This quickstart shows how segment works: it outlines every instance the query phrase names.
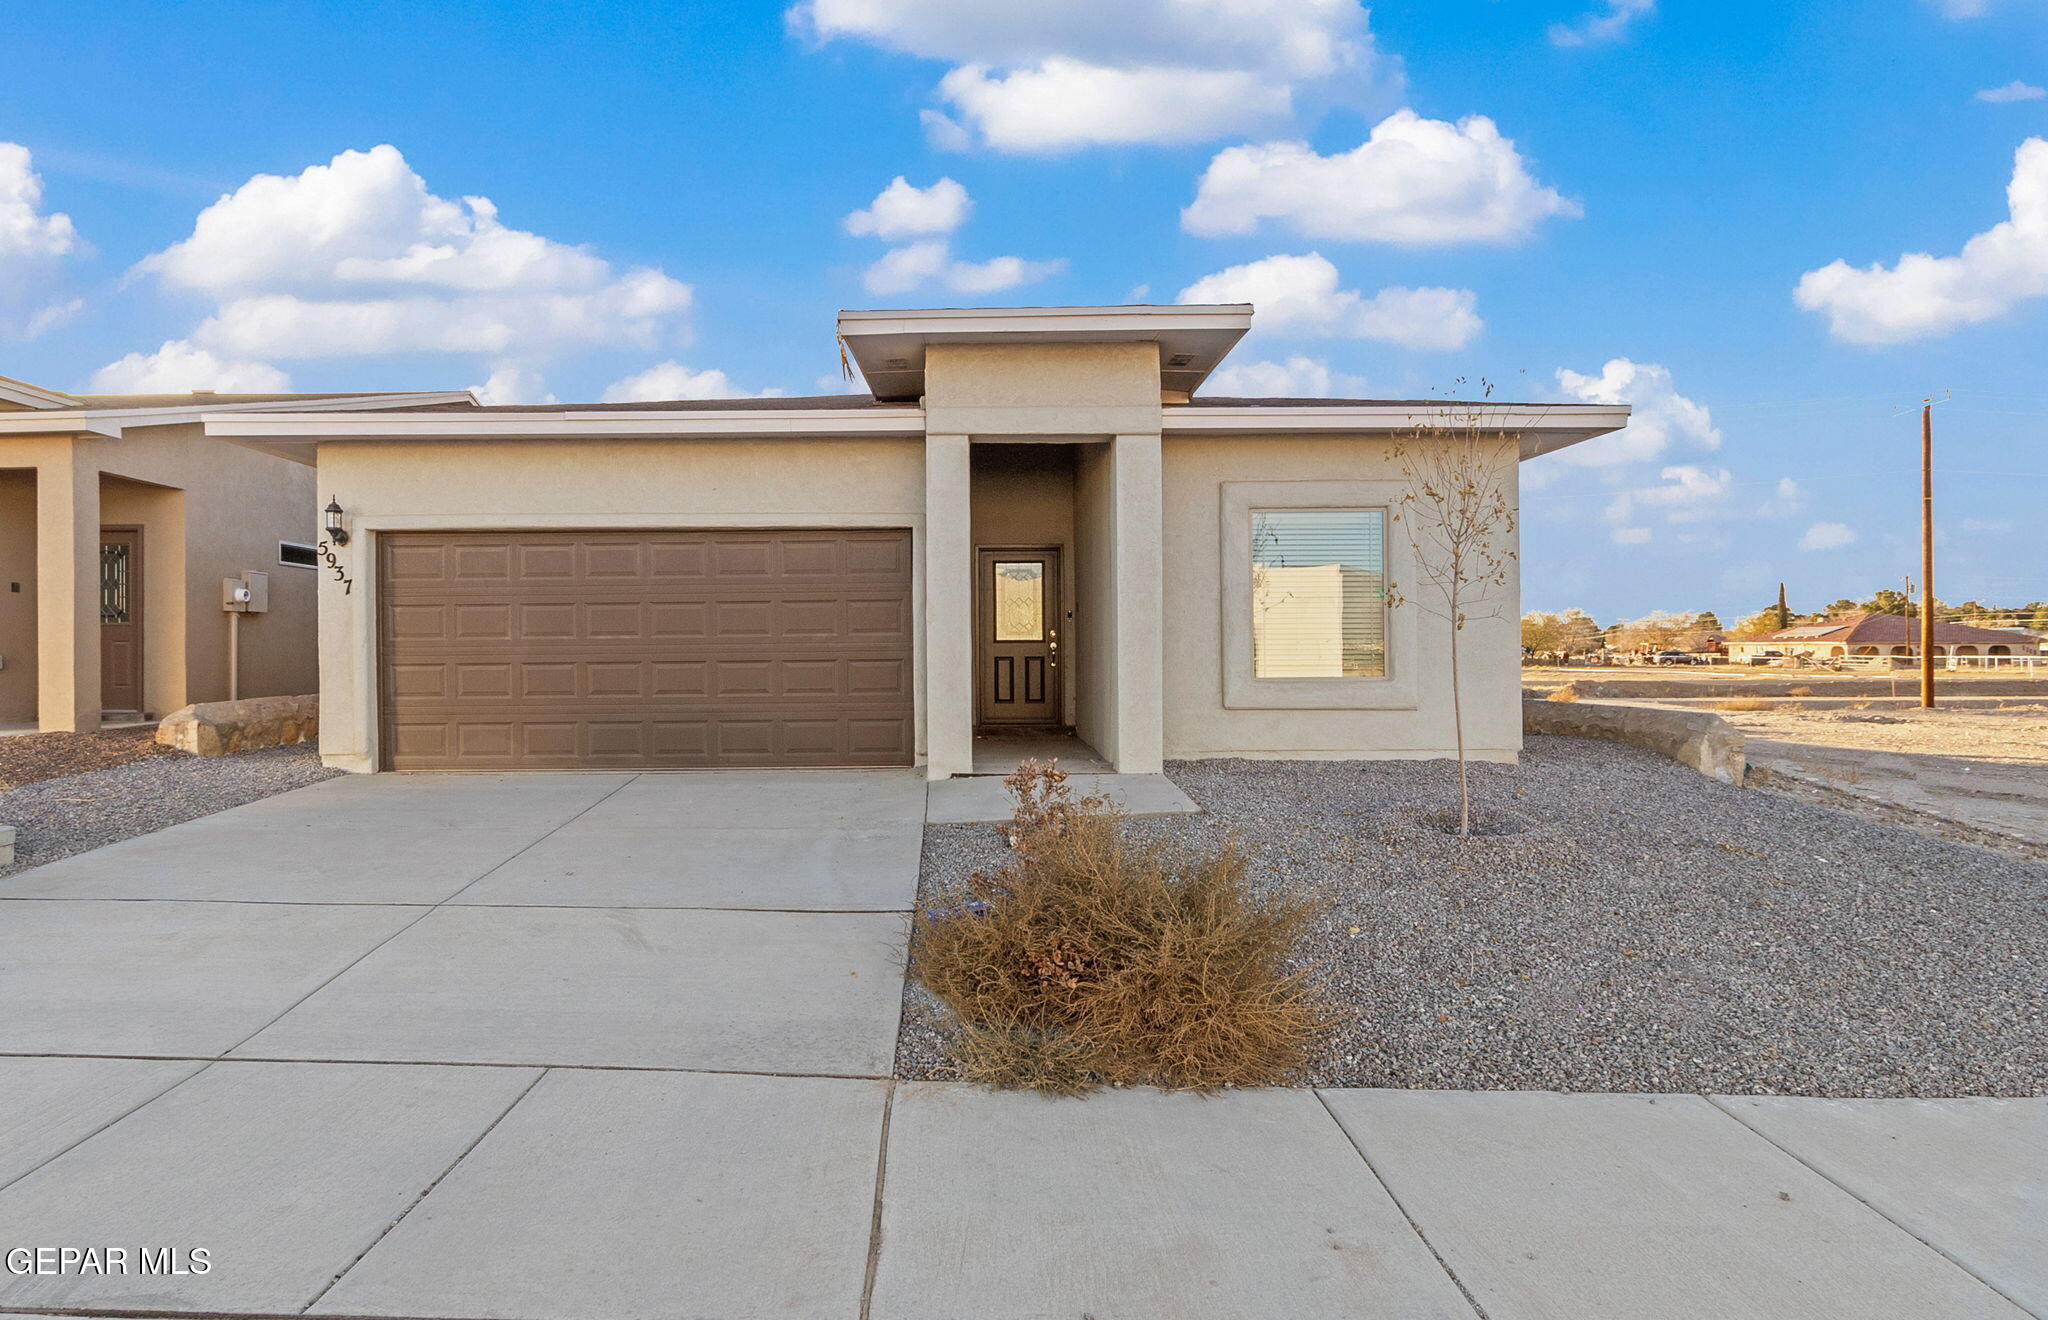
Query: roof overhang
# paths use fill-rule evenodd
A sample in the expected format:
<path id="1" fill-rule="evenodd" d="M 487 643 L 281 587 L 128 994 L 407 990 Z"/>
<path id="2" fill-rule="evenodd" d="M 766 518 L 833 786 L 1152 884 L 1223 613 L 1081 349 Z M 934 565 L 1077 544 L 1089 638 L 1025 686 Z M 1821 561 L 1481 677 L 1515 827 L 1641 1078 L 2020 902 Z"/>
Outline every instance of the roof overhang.
<path id="1" fill-rule="evenodd" d="M 274 452 L 308 449 L 328 441 L 415 442 L 516 440 L 715 439 L 923 439 L 925 410 L 913 404 L 840 411 L 811 409 L 677 410 L 536 409 L 518 412 L 355 412 L 311 416 L 300 410 L 207 413 L 206 434 Z M 1625 405 L 1508 405 L 1489 408 L 1476 422 L 1457 406 L 1351 405 L 1317 407 L 1211 407 L 1169 404 L 1161 412 L 1166 436 L 1292 437 L 1305 435 L 1394 434 L 1425 428 L 1470 428 L 1517 438 L 1523 459 L 1626 426 L 1630 411 Z"/>
<path id="2" fill-rule="evenodd" d="M 1280 407 L 1212 407 L 1170 404 L 1163 409 L 1163 431 L 1169 435 L 1255 436 L 1265 434 L 1307 435 L 1354 433 L 1404 433 L 1428 428 L 1447 429 L 1456 433 L 1494 433 L 1517 438 L 1520 459 L 1533 458 L 1627 426 L 1631 411 L 1629 405 L 1537 404 L 1480 405 L 1449 403 L 1442 406 L 1407 404 Z"/>
<path id="3" fill-rule="evenodd" d="M 538 408 L 523 412 L 410 412 L 356 413 L 343 417 L 303 416 L 298 410 L 261 413 L 209 413 L 204 419 L 208 436 L 278 447 L 312 446 L 329 441 L 539 440 L 817 438 L 923 438 L 925 417 L 920 407 L 909 405 L 841 411 L 813 410 L 562 411 Z"/>
<path id="4" fill-rule="evenodd" d="M 925 395 L 925 351 L 932 344 L 1007 344 L 1156 342 L 1160 348 L 1162 390 L 1194 392 L 1250 328 L 1254 308 L 1249 304 L 1170 306 L 1112 306 L 841 311 L 838 318 L 838 335 L 877 400 L 915 401 Z"/>
<path id="5" fill-rule="evenodd" d="M 10 378 L 0 376 L 0 400 L 19 404 L 31 409 L 52 409 L 78 407 L 80 401 L 69 395 Z"/>
<path id="6" fill-rule="evenodd" d="M 173 407 L 121 408 L 75 406 L 20 412 L 0 412 L 0 434 L 68 434 L 119 438 L 126 430 L 199 421 L 215 415 L 227 416 L 258 411 L 324 414 L 439 404 L 474 403 L 474 395 L 466 391 L 418 392 L 323 399 L 286 403 L 276 400 L 254 403 L 230 404 L 203 402 Z"/>

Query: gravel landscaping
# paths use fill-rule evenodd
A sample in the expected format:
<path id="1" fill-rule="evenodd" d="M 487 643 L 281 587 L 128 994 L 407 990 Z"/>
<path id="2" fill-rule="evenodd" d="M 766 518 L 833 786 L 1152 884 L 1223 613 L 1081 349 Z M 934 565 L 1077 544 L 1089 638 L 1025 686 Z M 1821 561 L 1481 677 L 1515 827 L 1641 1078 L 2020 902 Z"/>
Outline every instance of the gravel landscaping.
<path id="1" fill-rule="evenodd" d="M 1843 1096 L 2048 1095 L 2048 867 L 1773 793 L 1725 786 L 1636 748 L 1577 739 L 1534 737 L 1519 766 L 1477 766 L 1474 785 L 1490 834 L 1462 841 L 1442 829 L 1443 809 L 1454 802 L 1455 767 L 1447 762 L 1178 762 L 1167 773 L 1205 809 L 1203 816 L 1133 821 L 1129 829 L 1205 845 L 1235 834 L 1252 855 L 1252 883 L 1280 892 L 1320 887 L 1333 904 L 1305 956 L 1354 1017 L 1304 1081 L 1329 1086 L 1767 1093 Z M 1005 851 L 990 826 L 933 826 L 926 831 L 920 902 L 957 877 L 1001 865 Z M 897 1057 L 900 1078 L 943 1078 L 944 1010 L 911 983 Z"/>
<path id="2" fill-rule="evenodd" d="M 304 744 L 211 758 L 174 753 L 137 760 L 108 769 L 50 779 L 0 791 L 0 822 L 18 829 L 15 863 L 0 869 L 2 876 L 342 774 L 321 764 L 316 745 Z"/>
<path id="3" fill-rule="evenodd" d="M 186 755 L 175 749 L 155 743 L 156 725 L 83 733 L 62 732 L 17 734 L 0 737 L 0 791 L 48 779 L 78 775 L 148 759 Z"/>

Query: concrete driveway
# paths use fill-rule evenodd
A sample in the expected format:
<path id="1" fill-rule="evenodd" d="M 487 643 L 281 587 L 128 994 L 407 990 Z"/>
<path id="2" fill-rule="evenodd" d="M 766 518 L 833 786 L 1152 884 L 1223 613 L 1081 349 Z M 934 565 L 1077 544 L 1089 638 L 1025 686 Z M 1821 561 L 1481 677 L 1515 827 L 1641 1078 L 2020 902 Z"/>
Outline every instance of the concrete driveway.
<path id="1" fill-rule="evenodd" d="M 392 776 L 335 780 L 27 872 L 0 890 L 0 1314 L 489 1317 L 576 1320 L 679 1316 L 896 1320 L 1250 1317 L 1970 1317 L 2048 1317 L 2048 1101 L 1915 1102 L 1297 1090 L 1201 1098 L 1120 1091 L 1072 1104 L 889 1079 L 926 790 L 911 774 Z"/>

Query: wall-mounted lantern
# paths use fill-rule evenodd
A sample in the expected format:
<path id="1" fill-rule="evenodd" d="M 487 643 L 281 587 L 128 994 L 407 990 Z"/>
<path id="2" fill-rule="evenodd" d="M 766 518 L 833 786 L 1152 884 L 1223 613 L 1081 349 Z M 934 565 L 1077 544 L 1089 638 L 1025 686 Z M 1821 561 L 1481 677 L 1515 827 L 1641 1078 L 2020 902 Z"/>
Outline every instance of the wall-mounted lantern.
<path id="1" fill-rule="evenodd" d="M 325 509 L 325 528 L 328 539 L 333 545 L 347 545 L 350 539 L 343 510 L 336 499 L 331 497 L 330 502 Z"/>

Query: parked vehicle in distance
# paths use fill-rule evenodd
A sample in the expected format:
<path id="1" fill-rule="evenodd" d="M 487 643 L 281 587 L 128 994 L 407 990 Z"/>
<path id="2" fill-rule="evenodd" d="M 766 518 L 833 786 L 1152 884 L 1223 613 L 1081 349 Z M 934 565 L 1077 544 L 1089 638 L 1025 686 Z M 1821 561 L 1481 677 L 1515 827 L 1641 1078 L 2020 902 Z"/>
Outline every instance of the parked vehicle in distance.
<path id="1" fill-rule="evenodd" d="M 1749 659 L 1750 666 L 1761 666 L 1779 663 L 1785 659 L 1784 652 L 1776 650 L 1767 650 L 1752 655 Z"/>
<path id="2" fill-rule="evenodd" d="M 1690 653 L 1674 650 L 1665 650 L 1654 653 L 1650 658 L 1650 663 L 1662 665 L 1693 665 L 1701 662 L 1698 657 Z"/>

